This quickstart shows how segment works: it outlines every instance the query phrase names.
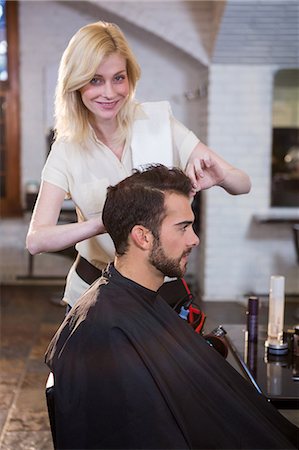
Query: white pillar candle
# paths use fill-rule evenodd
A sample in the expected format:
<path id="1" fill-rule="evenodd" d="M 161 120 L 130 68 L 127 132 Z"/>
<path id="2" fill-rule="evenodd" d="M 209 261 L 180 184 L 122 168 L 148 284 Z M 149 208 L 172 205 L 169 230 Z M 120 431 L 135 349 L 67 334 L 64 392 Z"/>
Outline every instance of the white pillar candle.
<path id="1" fill-rule="evenodd" d="M 285 305 L 285 276 L 271 276 L 270 284 L 269 307 L 268 330 L 268 340 L 269 344 L 279 344 L 283 342 L 284 311 Z"/>

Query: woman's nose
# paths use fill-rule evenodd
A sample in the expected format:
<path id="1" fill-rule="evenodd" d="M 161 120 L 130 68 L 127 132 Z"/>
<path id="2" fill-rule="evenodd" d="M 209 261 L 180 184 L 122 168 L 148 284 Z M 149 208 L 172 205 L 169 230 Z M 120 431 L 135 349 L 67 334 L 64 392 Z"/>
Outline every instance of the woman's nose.
<path id="1" fill-rule="evenodd" d="M 114 90 L 112 84 L 110 82 L 106 82 L 103 88 L 103 92 L 102 95 L 106 98 L 113 98 L 114 94 Z"/>

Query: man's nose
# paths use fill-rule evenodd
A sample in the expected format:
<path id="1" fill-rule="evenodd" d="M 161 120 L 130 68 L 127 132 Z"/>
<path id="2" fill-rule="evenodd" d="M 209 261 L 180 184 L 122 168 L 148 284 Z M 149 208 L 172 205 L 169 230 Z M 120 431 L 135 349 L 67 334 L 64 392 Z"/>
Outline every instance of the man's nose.
<path id="1" fill-rule="evenodd" d="M 200 241 L 199 237 L 197 236 L 192 227 L 191 228 L 190 245 L 190 246 L 194 247 L 198 245 L 199 245 Z"/>

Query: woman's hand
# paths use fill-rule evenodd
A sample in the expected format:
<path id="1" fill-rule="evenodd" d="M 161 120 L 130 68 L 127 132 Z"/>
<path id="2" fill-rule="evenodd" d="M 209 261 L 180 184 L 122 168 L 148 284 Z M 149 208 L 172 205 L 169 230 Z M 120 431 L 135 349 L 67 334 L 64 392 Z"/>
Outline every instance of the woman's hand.
<path id="1" fill-rule="evenodd" d="M 228 193 L 236 195 L 250 192 L 251 184 L 250 179 L 246 173 L 232 166 L 213 151 L 203 144 L 199 143 L 192 152 L 187 163 L 186 172 L 192 183 L 193 188 L 192 195 L 201 190 L 204 190 L 216 185 L 225 189 Z"/>
<path id="2" fill-rule="evenodd" d="M 187 176 L 191 179 L 194 193 L 198 191 L 207 189 L 213 186 L 218 185 L 224 180 L 225 174 L 223 169 L 219 163 L 211 158 L 209 154 L 205 154 L 202 158 L 195 158 L 187 164 L 186 171 Z"/>

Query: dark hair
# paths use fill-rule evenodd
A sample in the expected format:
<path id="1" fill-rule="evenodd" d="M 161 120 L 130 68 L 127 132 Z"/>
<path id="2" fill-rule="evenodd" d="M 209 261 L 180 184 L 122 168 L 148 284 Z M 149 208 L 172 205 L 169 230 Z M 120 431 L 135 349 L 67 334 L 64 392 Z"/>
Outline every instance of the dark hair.
<path id="1" fill-rule="evenodd" d="M 180 169 L 174 168 L 168 168 L 162 165 L 149 165 L 141 170 L 135 170 L 133 174 L 116 185 L 108 188 L 107 195 L 103 210 L 102 216 L 103 224 L 113 240 L 117 255 L 124 255 L 128 246 L 128 236 L 135 225 L 142 225 L 151 231 L 155 237 L 158 237 L 160 226 L 165 216 L 164 199 L 165 192 L 172 193 L 177 193 L 189 197 L 192 187 L 190 179 Z"/>

